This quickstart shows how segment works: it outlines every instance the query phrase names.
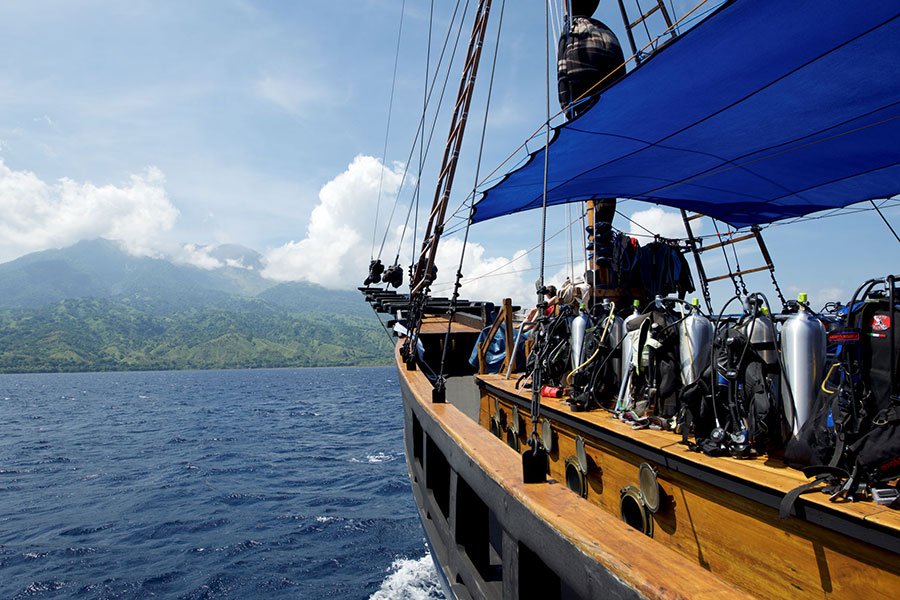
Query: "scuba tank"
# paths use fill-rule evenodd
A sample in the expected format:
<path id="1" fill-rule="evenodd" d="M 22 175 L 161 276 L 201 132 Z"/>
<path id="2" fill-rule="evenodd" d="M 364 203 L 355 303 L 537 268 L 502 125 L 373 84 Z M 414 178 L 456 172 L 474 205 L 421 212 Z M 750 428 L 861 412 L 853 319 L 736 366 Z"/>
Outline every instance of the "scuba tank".
<path id="1" fill-rule="evenodd" d="M 603 310 L 606 315 L 603 320 L 603 327 L 607 328 L 606 338 L 608 347 L 614 350 L 620 343 L 625 335 L 625 327 L 623 319 L 614 314 L 615 305 L 607 299 L 604 299 L 602 305 Z M 611 365 L 618 381 L 622 375 L 622 361 L 620 356 L 613 355 L 610 359 Z"/>
<path id="2" fill-rule="evenodd" d="M 590 319 L 586 313 L 584 305 L 581 305 L 578 315 L 571 320 L 570 325 L 570 332 L 572 369 L 576 369 L 581 365 L 584 358 L 583 353 L 585 332 L 591 325 Z"/>
<path id="3" fill-rule="evenodd" d="M 699 300 L 694 297 L 689 315 L 683 319 L 679 325 L 679 349 L 681 381 L 684 386 L 693 382 L 699 377 L 704 366 L 708 361 L 714 328 L 710 320 L 699 311 Z"/>
<path id="4" fill-rule="evenodd" d="M 782 393 L 785 415 L 795 435 L 808 417 L 823 376 L 826 345 L 826 332 L 821 322 L 810 314 L 806 308 L 801 306 L 800 310 L 785 321 L 781 331 L 781 347 L 784 366 L 784 374 L 782 382 Z M 799 302 L 806 303 L 807 295 L 802 292 L 798 298 Z"/>
<path id="5" fill-rule="evenodd" d="M 748 316 L 739 328 L 743 333 L 749 337 L 751 346 L 769 367 L 777 367 L 778 357 L 774 324 L 765 306 L 758 306 L 751 301 L 756 296 L 750 296 L 748 300 Z"/>
<path id="6" fill-rule="evenodd" d="M 640 300 L 634 300 L 633 305 L 633 313 L 623 320 L 623 324 L 624 338 L 622 342 L 621 375 L 621 382 L 617 405 L 616 406 L 617 411 L 625 410 L 631 401 L 631 394 L 629 382 L 631 372 L 634 367 L 634 351 L 635 341 L 639 336 L 639 332 L 632 334 L 628 333 L 628 324 L 633 320 L 640 317 Z"/>

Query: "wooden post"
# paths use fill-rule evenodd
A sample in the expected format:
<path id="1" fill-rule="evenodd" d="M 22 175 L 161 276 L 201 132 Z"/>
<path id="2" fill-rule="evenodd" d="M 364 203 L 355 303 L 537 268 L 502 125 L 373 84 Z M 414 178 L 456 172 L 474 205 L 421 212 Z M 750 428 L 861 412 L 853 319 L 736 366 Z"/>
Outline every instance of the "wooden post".
<path id="1" fill-rule="evenodd" d="M 512 303 L 511 299 L 507 298 L 502 303 L 503 307 L 502 311 L 504 315 L 504 323 L 506 340 L 505 344 L 506 350 L 506 356 L 501 367 L 501 372 L 505 373 L 511 363 L 512 369 L 515 370 L 515 358 L 513 350 L 514 336 L 512 320 Z"/>
<path id="2" fill-rule="evenodd" d="M 502 306 L 486 338 L 478 345 L 478 352 L 479 374 L 485 374 L 487 365 L 485 357 L 488 347 L 502 324 L 506 323 L 506 332 L 508 336 L 511 329 L 511 318 L 512 308 L 511 299 L 503 299 Z M 508 360 L 510 351 L 508 337 L 506 344 L 507 350 L 507 357 L 504 363 Z"/>

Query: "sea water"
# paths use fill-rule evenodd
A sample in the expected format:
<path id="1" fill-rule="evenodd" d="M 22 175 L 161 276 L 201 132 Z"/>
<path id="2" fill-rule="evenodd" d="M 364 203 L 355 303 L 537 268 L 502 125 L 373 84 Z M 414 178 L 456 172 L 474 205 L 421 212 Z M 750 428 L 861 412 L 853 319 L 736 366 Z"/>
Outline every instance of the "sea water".
<path id="1" fill-rule="evenodd" d="M 439 587 L 409 488 L 402 447 L 402 410 L 394 368 L 315 369 L 18 375 L 0 375 L 0 598 L 236 598 L 243 599 L 332 598 L 440 598 Z"/>

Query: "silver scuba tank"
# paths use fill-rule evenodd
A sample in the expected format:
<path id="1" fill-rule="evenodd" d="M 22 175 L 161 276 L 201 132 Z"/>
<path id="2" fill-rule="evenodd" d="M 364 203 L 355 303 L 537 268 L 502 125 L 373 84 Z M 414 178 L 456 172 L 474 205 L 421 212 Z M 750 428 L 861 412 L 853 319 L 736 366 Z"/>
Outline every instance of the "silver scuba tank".
<path id="1" fill-rule="evenodd" d="M 616 407 L 617 411 L 623 410 L 631 403 L 631 392 L 629 382 L 630 374 L 633 367 L 634 356 L 634 341 L 639 333 L 633 335 L 628 333 L 627 327 L 630 322 L 640 316 L 640 304 L 639 300 L 634 300 L 633 307 L 633 313 L 624 319 L 623 323 L 624 337 L 622 341 L 621 376 L 621 381 L 619 395 Z"/>
<path id="2" fill-rule="evenodd" d="M 784 369 L 782 380 L 782 395 L 785 414 L 795 436 L 808 417 L 824 373 L 826 342 L 826 333 L 823 324 L 802 307 L 799 311 L 786 320 L 781 329 L 781 347 Z M 799 301 L 803 303 L 807 302 L 807 294 L 799 294 Z"/>
<path id="3" fill-rule="evenodd" d="M 774 324 L 765 307 L 761 307 L 758 314 L 751 314 L 740 327 L 743 333 L 749 336 L 751 345 L 767 365 L 772 366 L 777 365 L 778 359 L 775 330 Z"/>
<path id="4" fill-rule="evenodd" d="M 714 328 L 710 320 L 699 311 L 699 300 L 694 297 L 689 315 L 684 318 L 679 325 L 679 346 L 681 381 L 683 385 L 687 385 L 695 381 L 701 374 L 702 365 L 708 361 Z"/>
<path id="5" fill-rule="evenodd" d="M 591 326 L 590 319 L 584 309 L 584 305 L 582 305 L 577 316 L 570 322 L 570 341 L 572 366 L 573 370 L 579 367 L 585 357 L 582 356 L 583 352 L 585 332 Z"/>

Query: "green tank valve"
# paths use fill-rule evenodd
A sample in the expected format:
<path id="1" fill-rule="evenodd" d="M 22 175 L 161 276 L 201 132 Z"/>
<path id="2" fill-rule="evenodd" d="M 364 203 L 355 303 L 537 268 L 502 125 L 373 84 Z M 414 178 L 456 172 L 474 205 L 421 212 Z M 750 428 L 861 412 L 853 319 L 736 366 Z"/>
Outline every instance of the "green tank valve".
<path id="1" fill-rule="evenodd" d="M 761 307 L 760 311 L 762 315 L 766 316 L 770 314 L 769 310 L 767 307 L 763 306 L 764 307 Z"/>
<path id="2" fill-rule="evenodd" d="M 697 298 L 692 298 L 691 305 L 695 307 L 698 307 L 699 305 L 699 299 Z"/>
<path id="3" fill-rule="evenodd" d="M 639 308 L 640 306 L 640 302 L 637 298 L 633 301 L 633 305 L 635 308 Z"/>
<path id="4" fill-rule="evenodd" d="M 807 303 L 808 299 L 808 297 L 807 293 L 799 293 L 798 297 L 798 301 L 802 303 Z"/>

